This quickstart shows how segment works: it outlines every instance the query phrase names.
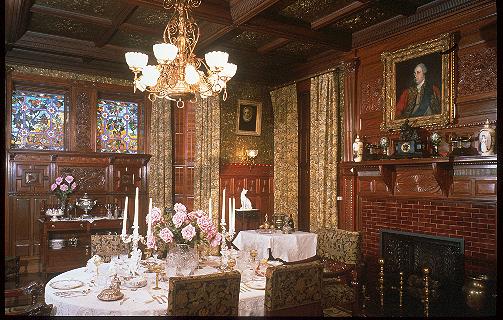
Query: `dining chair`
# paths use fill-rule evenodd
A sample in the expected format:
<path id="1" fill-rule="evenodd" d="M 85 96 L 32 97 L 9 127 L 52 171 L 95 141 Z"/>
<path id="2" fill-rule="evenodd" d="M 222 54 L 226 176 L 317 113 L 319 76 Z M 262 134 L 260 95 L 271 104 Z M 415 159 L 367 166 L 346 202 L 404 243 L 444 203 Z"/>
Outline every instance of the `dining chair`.
<path id="1" fill-rule="evenodd" d="M 362 233 L 340 229 L 322 229 L 317 232 L 318 236 L 317 241 L 317 256 L 322 259 L 323 267 L 323 309 L 339 308 L 356 316 L 360 310 L 360 305 L 363 268 L 364 267 L 361 247 L 362 239 Z"/>
<path id="2" fill-rule="evenodd" d="M 181 277 L 169 277 L 168 306 L 167 315 L 174 316 L 238 316 L 238 310 L 240 286 L 241 274 L 237 271 L 231 271 L 222 273 Z"/>
<path id="3" fill-rule="evenodd" d="M 112 256 L 117 256 L 123 253 L 128 252 L 128 244 L 124 244 L 121 240 L 120 235 L 91 235 L 91 255 L 98 255 L 102 258 L 104 262 L 110 262 Z"/>
<path id="4" fill-rule="evenodd" d="M 20 257 L 18 256 L 5 256 L 5 278 L 6 280 L 12 278 L 14 278 L 16 289 L 19 285 L 20 275 Z"/>
<path id="5" fill-rule="evenodd" d="M 266 273 L 266 282 L 264 306 L 266 316 L 322 316 L 322 307 L 321 303 L 322 297 L 321 286 L 322 288 L 322 264 L 318 261 L 277 266 L 267 268 Z"/>
<path id="6" fill-rule="evenodd" d="M 52 304 L 48 305 L 44 302 L 39 301 L 41 296 L 43 296 L 44 288 L 44 284 L 39 281 L 33 281 L 23 287 L 4 291 L 5 315 L 12 316 L 49 316 L 53 308 Z"/>

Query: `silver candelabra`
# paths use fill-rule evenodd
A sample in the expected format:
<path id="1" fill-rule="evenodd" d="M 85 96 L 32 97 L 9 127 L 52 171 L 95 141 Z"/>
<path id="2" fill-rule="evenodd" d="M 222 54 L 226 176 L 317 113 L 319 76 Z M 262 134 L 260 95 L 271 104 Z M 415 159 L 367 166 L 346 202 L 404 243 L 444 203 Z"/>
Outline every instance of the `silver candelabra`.
<path id="1" fill-rule="evenodd" d="M 235 233 L 234 231 L 227 231 L 225 222 L 220 222 L 222 238 L 221 245 L 221 251 L 220 251 L 222 258 L 222 265 L 227 267 L 227 263 L 229 259 L 229 257 L 233 249 L 232 248 L 232 244 L 228 246 L 226 242 L 232 243 Z"/>
<path id="2" fill-rule="evenodd" d="M 139 275 L 139 272 L 138 272 L 142 256 L 142 252 L 138 247 L 138 242 L 140 241 L 145 244 L 146 238 L 141 235 L 139 235 L 138 230 L 139 226 L 132 226 L 133 232 L 131 235 L 125 234 L 121 234 L 121 240 L 125 243 L 132 243 L 132 249 L 130 255 L 131 255 L 128 261 L 128 265 L 129 273 L 133 276 Z"/>

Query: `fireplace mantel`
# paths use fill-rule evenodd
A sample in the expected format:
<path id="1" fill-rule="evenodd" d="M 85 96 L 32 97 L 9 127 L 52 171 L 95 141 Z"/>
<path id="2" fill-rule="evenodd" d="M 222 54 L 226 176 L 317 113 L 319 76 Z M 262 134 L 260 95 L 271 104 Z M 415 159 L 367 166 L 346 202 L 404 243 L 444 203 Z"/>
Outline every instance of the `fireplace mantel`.
<path id="1" fill-rule="evenodd" d="M 358 162 L 346 162 L 342 164 L 343 175 L 352 175 L 358 179 L 357 190 L 358 195 L 392 196 L 414 198 L 419 197 L 452 198 L 464 198 L 468 196 L 482 200 L 496 200 L 496 187 L 497 181 L 496 177 L 497 161 L 497 156 L 485 157 L 477 156 L 473 157 L 449 157 L 406 159 L 390 159 Z"/>

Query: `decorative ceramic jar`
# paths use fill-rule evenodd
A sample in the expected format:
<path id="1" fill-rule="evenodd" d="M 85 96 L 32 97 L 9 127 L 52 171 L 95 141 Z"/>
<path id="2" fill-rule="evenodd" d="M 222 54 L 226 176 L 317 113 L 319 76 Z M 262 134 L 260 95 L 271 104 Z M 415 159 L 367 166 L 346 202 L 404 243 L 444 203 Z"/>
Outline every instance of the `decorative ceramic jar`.
<path id="1" fill-rule="evenodd" d="M 478 150 L 480 155 L 485 156 L 487 156 L 494 155 L 495 139 L 496 138 L 495 131 L 494 129 L 490 127 L 489 120 L 487 119 L 485 124 L 483 128 L 479 131 L 478 138 L 479 142 L 479 146 Z"/>

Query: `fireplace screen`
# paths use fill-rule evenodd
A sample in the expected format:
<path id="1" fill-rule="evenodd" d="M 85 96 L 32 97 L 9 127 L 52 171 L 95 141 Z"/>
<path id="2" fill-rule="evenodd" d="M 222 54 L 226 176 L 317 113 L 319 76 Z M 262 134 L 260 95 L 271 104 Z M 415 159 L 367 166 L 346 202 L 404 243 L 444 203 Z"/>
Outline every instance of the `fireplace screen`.
<path id="1" fill-rule="evenodd" d="M 384 260 L 386 273 L 397 274 L 402 271 L 407 279 L 412 275 L 421 276 L 424 267 L 429 267 L 431 278 L 439 283 L 442 287 L 454 285 L 462 285 L 464 277 L 464 244 L 463 239 L 431 236 L 427 235 L 389 230 L 381 230 L 381 256 Z"/>

